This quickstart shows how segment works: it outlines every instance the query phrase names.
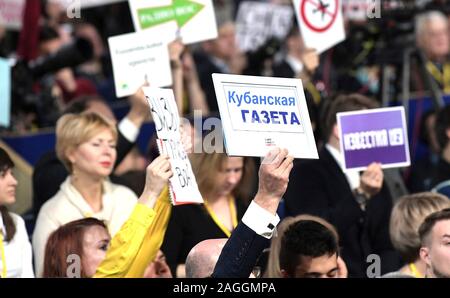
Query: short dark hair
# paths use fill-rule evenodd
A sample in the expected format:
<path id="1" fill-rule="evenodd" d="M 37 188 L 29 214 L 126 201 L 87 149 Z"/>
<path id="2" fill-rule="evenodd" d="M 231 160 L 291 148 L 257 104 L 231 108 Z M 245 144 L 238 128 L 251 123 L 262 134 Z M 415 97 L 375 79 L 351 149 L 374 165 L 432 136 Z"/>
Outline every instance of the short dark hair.
<path id="1" fill-rule="evenodd" d="M 419 234 L 422 246 L 425 245 L 433 228 L 437 222 L 445 220 L 450 220 L 450 208 L 447 208 L 433 213 L 426 217 L 423 223 L 420 225 L 419 230 Z"/>
<path id="2" fill-rule="evenodd" d="M 48 41 L 60 38 L 59 34 L 56 30 L 56 29 L 50 26 L 46 25 L 40 27 L 39 36 L 38 41 L 39 39 L 39 43 L 43 43 Z"/>
<path id="3" fill-rule="evenodd" d="M 350 94 L 343 94 L 339 95 L 326 107 L 327 109 L 324 114 L 323 129 L 323 133 L 324 141 L 327 142 L 332 132 L 333 128 L 337 121 L 336 118 L 337 113 L 342 112 L 353 111 L 365 109 L 369 109 L 376 108 L 379 106 L 377 102 L 363 95 L 355 93 Z"/>
<path id="4" fill-rule="evenodd" d="M 290 225 L 282 237 L 281 241 L 280 254 L 279 258 L 280 262 L 280 268 L 285 270 L 290 276 L 293 276 L 302 256 L 312 257 L 314 258 L 326 255 L 331 256 L 334 254 L 339 254 L 338 240 L 331 230 L 318 222 L 313 220 L 301 220 Z"/>
<path id="5" fill-rule="evenodd" d="M 436 136 L 441 150 L 444 150 L 448 142 L 447 132 L 446 132 L 450 127 L 450 108 L 449 104 L 438 111 L 436 119 L 435 128 Z"/>

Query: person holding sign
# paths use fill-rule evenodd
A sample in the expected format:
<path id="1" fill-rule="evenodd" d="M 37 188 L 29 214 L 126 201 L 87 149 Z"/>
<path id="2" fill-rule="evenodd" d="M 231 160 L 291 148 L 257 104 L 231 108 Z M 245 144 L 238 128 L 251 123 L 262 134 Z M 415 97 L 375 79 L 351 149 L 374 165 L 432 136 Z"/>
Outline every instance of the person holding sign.
<path id="1" fill-rule="evenodd" d="M 316 71 L 319 66 L 319 56 L 316 50 L 306 48 L 302 39 L 297 23 L 295 21 L 291 29 L 286 38 L 285 43 L 286 52 L 282 61 L 280 61 L 273 66 L 273 76 L 277 77 L 296 78 L 301 78 L 308 106 L 308 110 L 311 120 L 313 129 L 315 133 L 318 131 L 317 122 L 318 107 L 317 106 L 321 99 L 321 94 L 317 88 L 316 88 L 314 80 Z"/>
<path id="2" fill-rule="evenodd" d="M 336 121 L 336 114 L 340 112 L 374 108 L 377 104 L 368 98 L 357 94 L 339 96 L 330 104 L 325 119 L 324 137 L 327 143 L 319 152 L 320 159 L 301 162 L 294 166 L 291 180 L 285 196 L 286 208 L 287 215 L 309 214 L 319 216 L 327 220 L 336 227 L 340 236 L 340 244 L 342 248 L 342 257 L 348 267 L 350 277 L 366 277 L 368 263 L 365 261 L 370 254 L 377 254 L 381 259 L 381 269 L 384 273 L 396 270 L 400 267 L 399 257 L 393 248 L 389 238 L 389 218 L 392 207 L 392 199 L 384 180 L 384 176 L 380 165 L 375 159 L 363 173 L 352 171 L 343 172 L 343 162 L 339 144 L 339 132 Z"/>
<path id="3" fill-rule="evenodd" d="M 146 183 L 144 190 L 128 219 L 112 240 L 105 222 L 91 217 L 72 221 L 60 227 L 50 235 L 46 246 L 43 277 L 135 277 L 143 277 L 148 264 L 156 258 L 167 223 L 171 207 L 167 192 L 168 179 L 173 175 L 171 170 L 168 156 L 160 156 L 147 167 Z"/>
<path id="4" fill-rule="evenodd" d="M 230 157 L 222 153 L 201 153 L 190 155 L 192 166 L 204 203 L 203 205 L 194 204 L 175 206 L 171 215 L 162 249 L 166 256 L 173 275 L 179 277 L 184 276 L 184 264 L 188 254 L 193 247 L 200 242 L 207 239 L 229 237 L 242 217 L 245 210 L 245 202 L 249 197 L 248 192 L 252 185 L 251 180 L 254 173 L 254 166 L 251 158 L 237 157 Z"/>
<path id="5" fill-rule="evenodd" d="M 212 277 L 217 278 L 247 278 L 252 272 L 256 263 L 264 248 L 270 245 L 269 240 L 273 235 L 276 227 L 280 220 L 277 211 L 280 201 L 287 188 L 291 171 L 293 167 L 293 158 L 286 149 L 281 149 L 277 147 L 267 153 L 262 162 L 258 172 L 259 180 L 258 191 L 246 211 L 241 221 L 233 232 L 222 250 L 213 272 Z"/>
<path id="6" fill-rule="evenodd" d="M 296 78 L 302 78 L 303 83 L 312 81 L 315 70 L 316 70 L 319 65 L 319 54 L 313 49 L 309 49 L 305 46 L 297 24 L 294 23 L 285 41 L 286 55 L 282 61 L 274 65 L 273 70 L 273 76 Z M 313 94 L 317 93 L 316 89 Z M 308 89 L 308 84 L 305 85 Z"/>
<path id="7" fill-rule="evenodd" d="M 42 273 L 44 257 L 44 251 L 48 236 L 61 225 L 71 221 L 87 217 L 94 217 L 105 220 L 112 235 L 115 235 L 132 212 L 138 197 L 127 187 L 111 183 L 108 178 L 112 171 L 116 158 L 117 131 L 115 126 L 108 120 L 96 113 L 83 113 L 78 115 L 72 114 L 66 114 L 58 120 L 56 131 L 57 140 L 56 147 L 57 154 L 70 174 L 61 185 L 58 193 L 45 203 L 40 210 L 33 235 L 33 247 L 35 255 L 35 267 L 38 277 Z"/>

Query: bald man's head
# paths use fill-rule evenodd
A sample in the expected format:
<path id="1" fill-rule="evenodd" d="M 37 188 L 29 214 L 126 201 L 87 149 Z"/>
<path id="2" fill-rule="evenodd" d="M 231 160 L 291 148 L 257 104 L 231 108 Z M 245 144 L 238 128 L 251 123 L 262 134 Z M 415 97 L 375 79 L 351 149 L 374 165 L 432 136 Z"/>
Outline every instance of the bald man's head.
<path id="1" fill-rule="evenodd" d="M 223 248 L 228 239 L 224 238 L 218 239 L 210 239 L 202 241 L 192 248 L 187 257 L 185 265 L 186 275 L 187 278 L 205 278 L 211 276 L 212 273 Z"/>

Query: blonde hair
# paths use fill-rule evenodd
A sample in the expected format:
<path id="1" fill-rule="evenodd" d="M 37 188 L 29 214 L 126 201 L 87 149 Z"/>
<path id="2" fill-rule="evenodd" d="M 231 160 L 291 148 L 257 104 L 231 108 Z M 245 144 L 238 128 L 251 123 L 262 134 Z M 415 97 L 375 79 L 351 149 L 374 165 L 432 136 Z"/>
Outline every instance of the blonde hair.
<path id="1" fill-rule="evenodd" d="M 440 194 L 428 192 L 424 192 L 415 194 L 404 196 L 397 201 L 393 208 L 391 215 L 389 228 L 391 241 L 395 249 L 401 254 L 403 259 L 408 263 L 416 261 L 419 256 L 419 252 L 421 245 L 418 231 L 421 224 L 428 215 L 434 212 L 450 207 L 450 201 L 447 197 Z"/>
<path id="2" fill-rule="evenodd" d="M 62 116 L 58 121 L 56 127 L 56 152 L 58 157 L 70 173 L 72 173 L 73 169 L 72 165 L 67 155 L 68 151 L 76 148 L 83 143 L 86 142 L 104 129 L 108 129 L 112 134 L 115 141 L 117 141 L 117 131 L 115 126 L 108 120 L 99 114 L 90 112 L 91 113 L 73 114 L 67 114 Z"/>
<path id="3" fill-rule="evenodd" d="M 197 154 L 191 154 L 190 159 L 199 189 L 204 199 L 207 199 L 214 191 L 216 187 L 216 179 L 218 174 L 221 170 L 228 158 L 227 154 L 221 153 L 203 153 Z M 243 157 L 243 171 L 241 179 L 239 183 L 234 189 L 232 193 L 236 198 L 242 199 L 247 203 L 249 202 L 254 176 L 254 171 L 255 169 L 253 160 L 248 157 Z"/>
<path id="4" fill-rule="evenodd" d="M 324 219 L 319 217 L 306 214 L 302 214 L 295 217 L 286 217 L 277 227 L 277 234 L 272 237 L 269 254 L 268 261 L 264 277 L 269 278 L 279 278 L 283 277 L 281 273 L 279 256 L 280 258 L 281 240 L 286 230 L 293 224 L 300 221 L 315 221 L 321 224 L 331 231 L 339 244 L 339 237 L 336 228 L 330 223 Z"/>

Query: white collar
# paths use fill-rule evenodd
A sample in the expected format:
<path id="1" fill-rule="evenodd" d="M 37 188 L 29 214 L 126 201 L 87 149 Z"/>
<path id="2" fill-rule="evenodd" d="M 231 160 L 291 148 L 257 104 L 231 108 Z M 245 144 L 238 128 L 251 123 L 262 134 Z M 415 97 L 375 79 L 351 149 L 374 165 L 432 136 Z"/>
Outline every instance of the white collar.
<path id="1" fill-rule="evenodd" d="M 359 171 L 351 170 L 346 170 L 344 169 L 344 165 L 343 156 L 339 150 L 327 143 L 325 146 L 337 163 L 346 177 L 351 189 L 354 189 L 360 186 L 360 178 Z"/>
<path id="2" fill-rule="evenodd" d="M 5 236 L 6 238 L 6 227 L 5 227 L 3 222 L 3 218 L 0 214 L 0 230 L 2 233 L 4 238 Z"/>
<path id="3" fill-rule="evenodd" d="M 343 163 L 342 156 L 339 150 L 334 147 L 328 143 L 324 145 L 326 148 L 338 164 L 341 169 L 343 169 Z"/>
<path id="4" fill-rule="evenodd" d="M 219 58 L 214 56 L 211 56 L 211 60 L 215 66 L 219 68 L 223 73 L 229 73 L 230 71 L 229 67 L 225 60 Z"/>
<path id="5" fill-rule="evenodd" d="M 297 77 L 300 74 L 303 69 L 303 64 L 300 60 L 295 57 L 291 55 L 287 55 L 285 59 L 287 63 L 291 67 Z"/>
<path id="6" fill-rule="evenodd" d="M 113 208 L 110 195 L 112 191 L 112 186 L 108 179 L 108 178 L 104 180 L 103 185 L 102 206 L 102 210 L 96 213 L 95 214 L 90 206 L 78 191 L 72 184 L 70 180 L 70 176 L 69 175 L 62 184 L 60 188 L 63 193 L 65 193 L 67 199 L 81 212 L 84 217 L 90 217 L 94 216 L 101 219 L 109 220 Z"/>

